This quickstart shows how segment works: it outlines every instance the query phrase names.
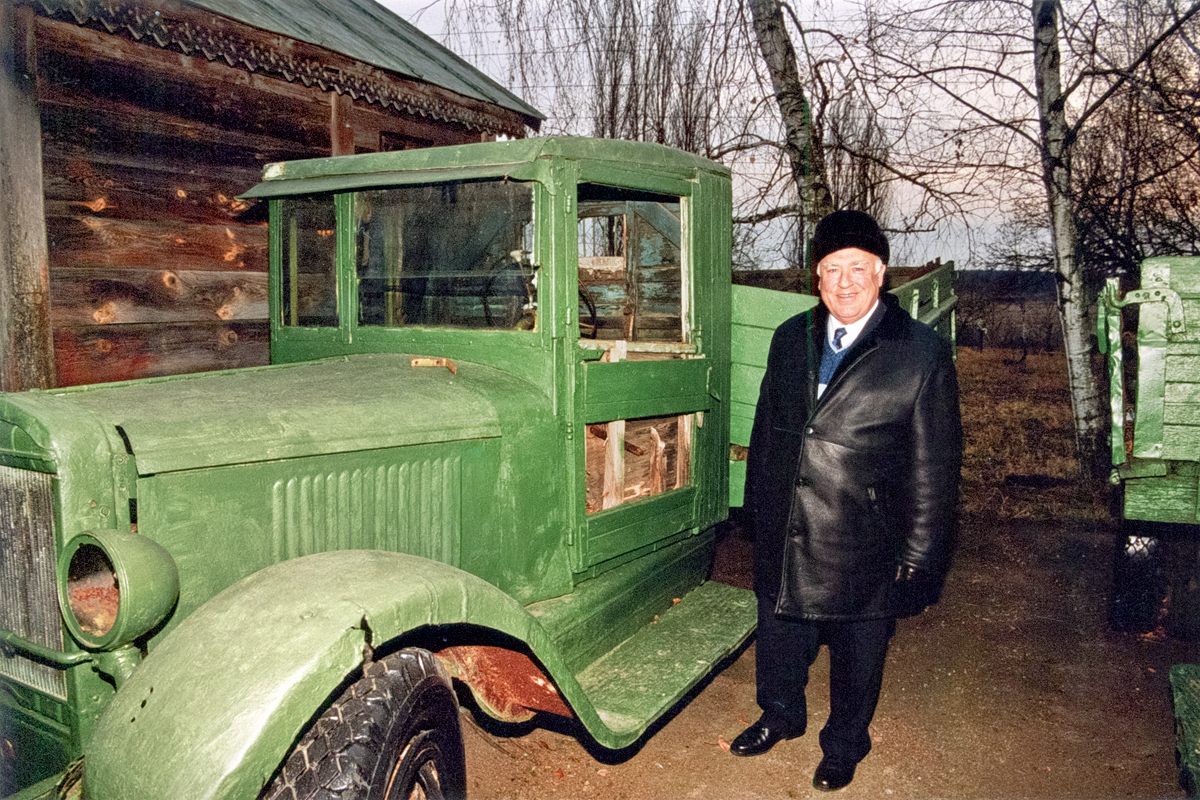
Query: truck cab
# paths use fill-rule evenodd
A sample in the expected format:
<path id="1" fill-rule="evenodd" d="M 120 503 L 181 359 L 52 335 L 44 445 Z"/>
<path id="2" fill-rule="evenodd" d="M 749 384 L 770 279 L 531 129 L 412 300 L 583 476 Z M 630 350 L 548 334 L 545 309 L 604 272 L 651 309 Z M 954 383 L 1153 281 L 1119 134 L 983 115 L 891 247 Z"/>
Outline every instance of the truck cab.
<path id="1" fill-rule="evenodd" d="M 310 756 L 330 749 L 327 717 L 363 705 L 386 708 L 387 720 L 357 719 L 359 739 L 379 740 L 375 761 L 344 766 L 337 780 L 372 788 L 384 773 L 403 795 L 462 793 L 464 768 L 453 687 L 469 689 L 482 712 L 513 722 L 546 713 L 569 717 L 602 747 L 624 748 L 746 639 L 756 620 L 752 593 L 708 581 L 716 527 L 728 514 L 731 387 L 730 174 L 719 164 L 652 144 L 581 139 L 535 139 L 272 164 L 246 196 L 269 206 L 271 365 L 261 367 L 0 396 L 0 543 L 5 577 L 0 588 L 0 679 L 6 789 L 32 798 L 83 789 L 90 798 L 299 796 L 293 789 L 328 771 Z M 777 313 L 789 315 L 812 305 L 813 299 L 788 295 Z"/>

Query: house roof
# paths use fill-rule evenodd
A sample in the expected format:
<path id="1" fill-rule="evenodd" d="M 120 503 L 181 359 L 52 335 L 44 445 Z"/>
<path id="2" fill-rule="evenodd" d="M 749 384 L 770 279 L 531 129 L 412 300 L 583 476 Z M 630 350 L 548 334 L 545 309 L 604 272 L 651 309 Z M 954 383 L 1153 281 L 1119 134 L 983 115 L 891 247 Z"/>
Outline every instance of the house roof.
<path id="1" fill-rule="evenodd" d="M 444 88 L 472 98 L 497 105 L 539 120 L 546 118 L 543 114 L 405 20 L 373 0 L 185 0 L 191 4 L 255 27 L 334 51 L 371 65 Z"/>

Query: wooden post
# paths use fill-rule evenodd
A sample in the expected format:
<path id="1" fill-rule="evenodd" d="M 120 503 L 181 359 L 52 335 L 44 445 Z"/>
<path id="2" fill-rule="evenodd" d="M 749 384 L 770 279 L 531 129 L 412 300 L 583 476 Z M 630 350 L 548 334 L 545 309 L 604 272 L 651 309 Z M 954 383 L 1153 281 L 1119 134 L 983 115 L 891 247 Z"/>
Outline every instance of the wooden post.
<path id="1" fill-rule="evenodd" d="M 625 419 L 607 422 L 605 459 L 601 508 L 606 509 L 614 507 L 624 502 L 625 486 Z M 616 341 L 605 355 L 605 359 L 611 362 L 623 361 L 626 356 L 626 341 Z"/>
<path id="2" fill-rule="evenodd" d="M 350 155 L 355 154 L 355 135 L 353 126 L 351 122 L 352 100 L 349 95 L 330 92 L 331 113 L 330 122 L 331 156 Z"/>
<path id="3" fill-rule="evenodd" d="M 0 2 L 0 338 L 0 390 L 9 391 L 51 387 L 56 383 L 49 309 L 48 253 L 44 208 L 40 116 L 36 90 L 35 20 L 33 10 L 7 1 Z"/>
<path id="4" fill-rule="evenodd" d="M 626 203 L 623 228 L 623 247 L 625 275 L 624 338 L 628 341 L 635 341 L 639 340 L 640 292 L 640 247 L 643 227 L 632 203 Z"/>
<path id="5" fill-rule="evenodd" d="M 676 450 L 676 479 L 675 488 L 680 488 L 690 485 L 690 465 L 692 445 L 692 433 L 694 414 L 685 414 L 677 417 Z"/>
<path id="6" fill-rule="evenodd" d="M 666 443 L 662 438 L 656 427 L 650 427 L 652 442 L 652 450 L 650 464 L 649 495 L 656 495 L 664 492 L 664 479 L 667 467 L 666 458 Z"/>

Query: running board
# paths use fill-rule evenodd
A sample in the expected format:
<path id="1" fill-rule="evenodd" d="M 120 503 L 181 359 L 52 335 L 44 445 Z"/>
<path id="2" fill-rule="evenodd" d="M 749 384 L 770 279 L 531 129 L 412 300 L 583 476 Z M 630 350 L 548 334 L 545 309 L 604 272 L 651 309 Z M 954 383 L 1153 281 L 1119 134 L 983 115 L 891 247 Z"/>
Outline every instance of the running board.
<path id="1" fill-rule="evenodd" d="M 738 649 L 754 629 L 756 622 L 756 602 L 753 592 L 710 581 L 697 587 L 648 625 L 583 670 L 576 678 L 604 724 L 619 735 L 639 734 L 713 670 L 715 665 Z"/>

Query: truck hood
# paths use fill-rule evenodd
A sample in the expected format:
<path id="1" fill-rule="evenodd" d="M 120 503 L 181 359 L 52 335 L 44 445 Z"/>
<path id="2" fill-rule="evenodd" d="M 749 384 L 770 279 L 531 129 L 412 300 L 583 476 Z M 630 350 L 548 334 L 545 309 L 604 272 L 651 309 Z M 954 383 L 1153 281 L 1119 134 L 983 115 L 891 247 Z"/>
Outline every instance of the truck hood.
<path id="1" fill-rule="evenodd" d="M 498 370 L 474 364 L 458 364 L 456 374 L 446 367 L 413 366 L 413 356 L 377 353 L 303 363 L 72 389 L 48 393 L 119 429 L 141 475 L 180 470 L 299 457 L 308 455 L 500 436 L 497 410 L 489 398 L 501 393 L 537 393 L 531 385 Z"/>

